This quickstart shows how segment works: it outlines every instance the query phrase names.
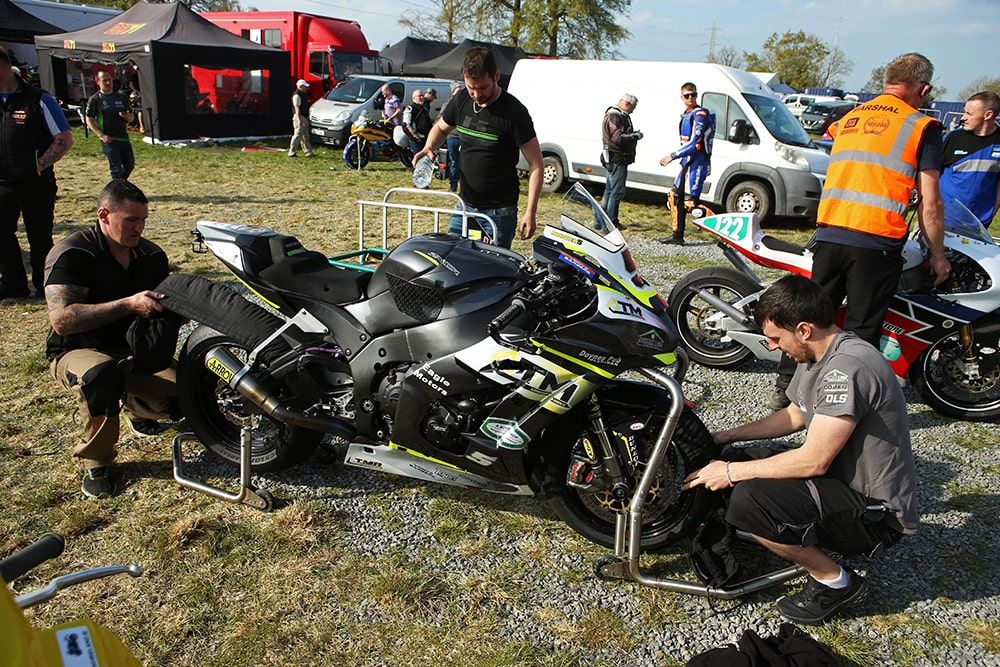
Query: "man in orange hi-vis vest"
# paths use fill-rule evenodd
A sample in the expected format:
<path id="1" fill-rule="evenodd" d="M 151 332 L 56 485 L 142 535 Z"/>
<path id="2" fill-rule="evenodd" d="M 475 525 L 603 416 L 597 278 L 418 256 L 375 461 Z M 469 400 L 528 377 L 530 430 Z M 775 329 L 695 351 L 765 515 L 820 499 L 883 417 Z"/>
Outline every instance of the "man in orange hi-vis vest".
<path id="1" fill-rule="evenodd" d="M 933 65 L 927 58 L 914 52 L 897 57 L 886 66 L 884 93 L 846 114 L 831 131 L 834 142 L 817 216 L 812 276 L 837 305 L 847 299 L 844 328 L 879 349 L 883 322 L 891 298 L 898 285 L 903 261 L 901 251 L 907 236 L 906 216 L 913 187 L 917 187 L 919 224 L 931 251 L 930 267 L 937 285 L 947 278 L 952 270 L 944 252 L 943 203 L 938 185 L 942 168 L 942 132 L 940 123 L 918 110 L 932 89 Z M 770 407 L 777 410 L 789 403 L 785 389 L 794 369 L 794 363 L 783 357 Z"/>

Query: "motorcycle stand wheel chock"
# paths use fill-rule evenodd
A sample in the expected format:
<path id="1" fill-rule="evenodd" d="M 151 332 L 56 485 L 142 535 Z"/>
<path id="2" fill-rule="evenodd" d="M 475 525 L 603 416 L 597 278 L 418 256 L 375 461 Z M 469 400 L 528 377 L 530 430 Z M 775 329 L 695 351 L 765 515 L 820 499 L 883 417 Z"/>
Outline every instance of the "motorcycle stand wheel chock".
<path id="1" fill-rule="evenodd" d="M 673 402 L 655 443 L 649 462 L 633 495 L 628 513 L 620 513 L 616 516 L 614 556 L 604 556 L 594 561 L 593 568 L 596 576 L 604 580 L 619 579 L 673 592 L 724 600 L 731 600 L 784 582 L 802 576 L 806 572 L 804 568 L 793 565 L 743 581 L 726 588 L 715 587 L 688 580 L 652 576 L 640 569 L 642 512 L 646 497 L 655 480 L 683 409 L 683 395 L 679 382 L 665 373 L 644 371 L 645 375 L 669 390 Z"/>
<path id="2" fill-rule="evenodd" d="M 240 472 L 239 481 L 240 489 L 236 494 L 197 480 L 187 475 L 184 470 L 183 447 L 188 442 L 197 441 L 197 437 L 192 433 L 183 433 L 175 437 L 172 448 L 173 472 L 175 481 L 181 485 L 234 504 L 245 504 L 263 511 L 272 511 L 275 506 L 275 499 L 269 491 L 255 488 L 251 482 L 251 430 L 243 427 L 240 436 Z"/>

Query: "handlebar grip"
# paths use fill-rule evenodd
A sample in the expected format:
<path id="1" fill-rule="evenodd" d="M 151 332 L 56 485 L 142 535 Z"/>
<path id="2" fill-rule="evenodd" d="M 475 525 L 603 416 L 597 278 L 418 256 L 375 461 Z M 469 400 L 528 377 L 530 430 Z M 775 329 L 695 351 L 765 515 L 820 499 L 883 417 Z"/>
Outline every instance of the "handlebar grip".
<path id="1" fill-rule="evenodd" d="M 514 299 L 511 305 L 490 322 L 487 328 L 487 332 L 494 340 L 498 339 L 501 331 L 505 328 L 526 310 L 524 303 L 519 299 Z"/>
<path id="2" fill-rule="evenodd" d="M 10 556 L 0 561 L 0 577 L 6 582 L 10 582 L 26 573 L 43 562 L 61 555 L 65 545 L 64 538 L 56 533 L 49 532 L 45 534 L 32 544 L 16 552 Z"/>

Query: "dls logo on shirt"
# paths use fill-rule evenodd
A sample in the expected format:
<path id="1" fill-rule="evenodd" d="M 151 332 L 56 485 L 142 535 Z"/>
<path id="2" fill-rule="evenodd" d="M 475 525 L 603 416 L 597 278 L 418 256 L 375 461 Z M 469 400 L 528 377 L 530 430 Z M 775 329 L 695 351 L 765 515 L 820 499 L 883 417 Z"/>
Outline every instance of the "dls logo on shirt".
<path id="1" fill-rule="evenodd" d="M 848 395 L 848 376 L 844 373 L 836 369 L 832 369 L 823 376 L 823 389 L 824 397 L 823 402 L 827 404 L 835 405 L 847 403 Z"/>

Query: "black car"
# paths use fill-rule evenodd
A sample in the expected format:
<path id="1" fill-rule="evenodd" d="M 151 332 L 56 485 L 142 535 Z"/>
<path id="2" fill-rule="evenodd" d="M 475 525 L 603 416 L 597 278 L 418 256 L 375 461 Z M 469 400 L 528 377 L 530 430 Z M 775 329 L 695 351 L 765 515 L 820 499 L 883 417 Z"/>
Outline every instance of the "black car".
<path id="1" fill-rule="evenodd" d="M 829 126 L 841 118 L 860 103 L 856 101 L 840 101 L 836 102 L 824 102 L 812 104 L 803 111 L 800 121 L 808 133 L 823 135 Z"/>

